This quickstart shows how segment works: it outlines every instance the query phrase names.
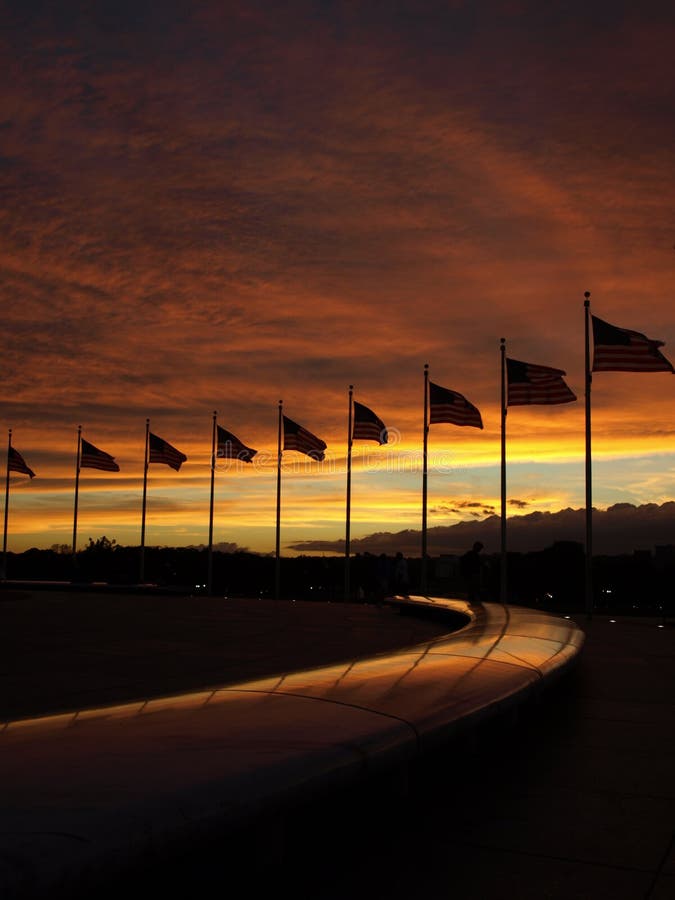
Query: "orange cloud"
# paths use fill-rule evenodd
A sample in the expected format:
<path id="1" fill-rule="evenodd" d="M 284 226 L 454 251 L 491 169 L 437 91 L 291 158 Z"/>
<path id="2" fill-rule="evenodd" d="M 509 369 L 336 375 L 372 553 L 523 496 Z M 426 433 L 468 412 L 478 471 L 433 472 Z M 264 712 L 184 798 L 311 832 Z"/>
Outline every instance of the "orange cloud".
<path id="1" fill-rule="evenodd" d="M 283 502 L 287 530 L 341 534 L 347 386 L 376 411 L 399 439 L 396 446 L 355 458 L 355 528 L 417 525 L 423 364 L 429 362 L 433 380 L 465 394 L 482 410 L 485 432 L 434 425 L 429 435 L 435 478 L 462 476 L 458 500 L 499 497 L 499 337 L 515 357 L 563 368 L 579 400 L 568 408 L 511 410 L 507 419 L 509 478 L 514 493 L 552 510 L 583 501 L 583 291 L 591 290 L 593 310 L 611 322 L 661 338 L 675 358 L 675 322 L 670 297 L 674 269 L 669 51 L 675 31 L 672 13 L 617 9 L 595 19 L 579 3 L 563 17 L 532 4 L 404 4 L 382 16 L 341 3 L 309 13 L 304 3 L 277 7 L 262 0 L 237 10 L 210 3 L 181 12 L 118 9 L 114 29 L 99 4 L 65 23 L 51 10 L 13 19 L 0 41 L 12 73 L 3 89 L 3 154 L 0 160 L 4 387 L 3 420 L 39 477 L 30 486 L 13 479 L 12 541 L 50 542 L 54 532 L 67 539 L 76 426 L 120 461 L 120 477 L 94 477 L 84 485 L 83 516 L 111 537 L 133 541 L 142 471 L 144 419 L 189 456 L 181 473 L 151 471 L 152 528 L 169 542 L 203 542 L 212 414 L 266 458 L 256 471 L 217 474 L 227 512 L 221 539 L 268 551 L 273 544 L 277 404 L 327 441 L 336 470 L 289 483 Z M 620 486 L 638 502 L 672 497 L 671 426 L 675 410 L 668 377 L 601 374 L 593 380 L 593 444 L 598 464 L 620 465 L 609 487 L 597 478 L 598 503 L 614 503 Z M 392 471 L 376 470 L 391 457 Z"/>

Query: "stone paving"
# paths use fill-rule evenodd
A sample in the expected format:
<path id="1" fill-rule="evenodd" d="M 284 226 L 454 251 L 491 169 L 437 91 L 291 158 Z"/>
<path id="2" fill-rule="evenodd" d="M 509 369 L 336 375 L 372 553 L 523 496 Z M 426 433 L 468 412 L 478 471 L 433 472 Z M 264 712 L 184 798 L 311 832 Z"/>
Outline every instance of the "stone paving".
<path id="1" fill-rule="evenodd" d="M 590 622 L 583 615 L 576 619 L 586 633 L 586 643 L 576 667 L 533 708 L 527 710 L 518 721 L 487 729 L 411 775 L 411 788 L 396 800 L 386 794 L 378 799 L 387 815 L 371 818 L 366 827 L 338 828 L 321 863 L 298 884 L 302 867 L 289 861 L 284 874 L 296 886 L 296 896 L 335 900 L 340 897 L 439 898 L 474 900 L 674 900 L 675 888 L 675 628 L 655 620 L 595 617 Z M 329 857 L 336 844 L 348 847 L 349 864 L 336 867 Z"/>
<path id="2" fill-rule="evenodd" d="M 256 832 L 220 836 L 163 866 L 136 873 L 137 883 L 170 896 L 211 897 L 215 881 L 227 885 L 245 877 L 247 894 L 290 893 L 296 898 L 459 898 L 491 900 L 586 898 L 590 900 L 672 900 L 675 894 L 675 629 L 669 621 L 602 616 L 575 618 L 586 633 L 586 643 L 576 667 L 515 721 L 493 723 L 393 780 L 327 800 Z M 0 675 L 3 715 L 27 715 L 90 701 L 128 700 L 139 685 L 159 691 L 197 685 L 272 673 L 283 661 L 304 666 L 352 657 L 358 648 L 364 655 L 421 641 L 445 630 L 441 623 L 415 619 L 386 608 L 317 603 L 257 606 L 258 602 L 238 601 L 222 614 L 209 598 L 196 598 L 188 615 L 177 601 L 163 608 L 163 627 L 157 627 L 156 607 L 147 609 L 127 597 L 103 617 L 86 617 L 85 597 L 70 609 L 63 598 L 31 599 L 18 612 L 18 598 L 0 594 L 0 618 L 5 636 L 22 621 L 34 640 L 8 640 Z M 103 680 L 81 685 L 82 671 L 99 671 Z M 133 623 L 134 642 L 120 641 Z M 121 660 L 128 664 L 126 677 L 119 676 Z M 110 885 L 110 896 L 118 896 L 121 885 Z M 223 647 L 232 649 L 224 670 Z M 67 658 L 56 650 L 58 645 L 69 648 Z M 48 691 L 39 693 L 43 681 L 51 682 Z M 198 639 L 210 635 L 205 647 Z"/>
<path id="3" fill-rule="evenodd" d="M 419 643 L 449 631 L 446 623 L 404 615 L 389 607 L 361 604 L 233 599 L 163 595 L 153 596 L 103 592 L 0 590 L 0 631 L 5 639 L 0 664 L 0 721 L 114 703 L 237 682 L 357 658 Z"/>

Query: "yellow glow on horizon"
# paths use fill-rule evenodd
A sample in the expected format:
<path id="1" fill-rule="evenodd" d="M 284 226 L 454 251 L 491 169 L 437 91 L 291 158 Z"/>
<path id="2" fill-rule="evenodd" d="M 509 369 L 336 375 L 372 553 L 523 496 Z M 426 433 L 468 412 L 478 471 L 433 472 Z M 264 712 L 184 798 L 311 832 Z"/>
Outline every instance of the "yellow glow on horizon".
<path id="1" fill-rule="evenodd" d="M 369 472 L 364 470 L 353 476 L 351 516 L 353 539 L 375 532 L 420 529 L 421 503 L 421 473 Z M 263 476 L 249 480 L 231 478 L 217 480 L 214 511 L 214 540 L 233 542 L 265 553 L 274 550 L 276 478 Z M 329 476 L 282 475 L 281 543 L 318 538 L 338 539 L 344 535 L 345 499 L 345 473 Z M 205 544 L 207 539 L 209 496 L 208 476 L 200 484 L 178 489 L 174 479 L 149 488 L 146 525 L 147 545 Z M 474 520 L 499 512 L 499 487 L 497 465 L 440 472 L 429 471 L 429 527 Z M 70 542 L 72 531 L 72 491 L 59 490 L 54 494 L 36 494 L 37 482 L 13 480 L 10 505 L 9 550 Z M 97 491 L 91 483 L 81 490 L 78 517 L 78 546 L 85 546 L 87 538 L 104 534 L 121 544 L 138 545 L 140 538 L 141 494 L 139 483 L 134 490 L 109 490 L 110 479 L 104 476 L 105 488 Z M 584 505 L 579 495 L 571 496 L 566 485 L 557 491 L 545 470 L 556 463 L 552 457 L 538 460 L 538 469 L 524 481 L 531 459 L 524 453 L 521 461 L 511 460 L 507 470 L 510 497 L 518 497 L 526 505 L 508 507 L 508 516 L 525 514 L 534 510 L 554 512 Z M 647 470 L 635 479 L 635 488 L 646 498 L 670 499 L 675 493 L 675 467 L 671 461 L 659 471 Z M 578 464 L 578 484 L 582 482 L 582 458 L 571 461 Z M 618 456 L 607 454 L 606 459 L 615 461 Z"/>

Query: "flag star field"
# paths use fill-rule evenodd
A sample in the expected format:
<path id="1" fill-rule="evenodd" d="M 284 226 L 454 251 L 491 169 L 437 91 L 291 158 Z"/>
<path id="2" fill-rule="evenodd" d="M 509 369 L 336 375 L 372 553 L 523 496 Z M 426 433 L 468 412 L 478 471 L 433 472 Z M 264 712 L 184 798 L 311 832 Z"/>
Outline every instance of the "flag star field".
<path id="1" fill-rule="evenodd" d="M 311 548 L 337 552 L 344 535 L 349 391 L 378 421 L 375 439 L 354 442 L 351 517 L 353 549 L 382 549 L 369 535 L 420 531 L 425 363 L 433 385 L 464 398 L 480 429 L 436 421 L 429 429 L 429 529 L 479 521 L 498 511 L 500 491 L 500 338 L 511 360 L 561 371 L 576 401 L 518 405 L 508 415 L 508 515 L 554 514 L 584 505 L 584 292 L 590 291 L 590 313 L 608 326 L 605 358 L 644 346 L 675 360 L 675 117 L 675 7 L 663 2 L 552 3 L 524 0 L 361 2 L 314 0 L 59 2 L 3 2 L 0 171 L 2 424 L 30 477 L 12 457 L 9 550 L 70 542 L 78 433 L 120 469 L 84 467 L 79 478 L 79 534 L 139 544 L 146 423 L 175 463 L 148 467 L 147 545 L 201 545 L 207 541 L 213 421 L 228 434 L 216 458 L 215 541 L 264 553 L 274 550 L 279 401 L 298 442 L 326 442 L 323 461 L 292 448 L 283 452 L 282 549 L 289 554 Z M 675 379 L 663 368 L 593 373 L 593 503 L 601 511 L 620 504 L 657 511 L 675 499 Z"/>

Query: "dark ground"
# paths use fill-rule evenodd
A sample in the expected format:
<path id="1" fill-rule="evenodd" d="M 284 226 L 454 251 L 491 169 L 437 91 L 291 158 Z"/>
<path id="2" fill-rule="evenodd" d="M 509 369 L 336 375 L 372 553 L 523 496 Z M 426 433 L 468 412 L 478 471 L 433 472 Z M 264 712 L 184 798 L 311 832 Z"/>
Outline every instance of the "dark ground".
<path id="1" fill-rule="evenodd" d="M 588 638 L 577 664 L 535 703 L 521 707 L 518 717 L 492 721 L 459 742 L 399 773 L 317 801 L 239 835 L 222 835 L 139 875 L 140 883 L 157 888 L 168 898 L 208 897 L 241 879 L 249 897 L 289 896 L 297 900 L 411 900 L 674 900 L 675 888 L 675 628 L 656 619 L 611 619 L 578 620 Z M 119 885 L 101 900 L 119 896 Z"/>
<path id="2" fill-rule="evenodd" d="M 458 744 L 382 781 L 362 784 L 336 797 L 318 797 L 314 803 L 240 834 L 222 834 L 112 881 L 97 893 L 97 900 L 110 900 L 134 888 L 169 900 L 218 896 L 244 890 L 248 897 L 290 896 L 297 900 L 411 900 L 674 900 L 675 892 L 675 626 L 655 617 L 576 617 L 587 638 L 577 664 L 536 703 L 523 707 L 517 720 L 494 720 Z M 187 689 L 347 659 L 424 640 L 448 630 L 446 626 L 374 606 L 182 598 L 49 594 L 20 595 L 0 592 L 0 623 L 4 639 L 0 687 L 3 716 L 15 716 Z"/>
<path id="3" fill-rule="evenodd" d="M 0 592 L 0 629 L 4 645 L 0 660 L 0 721 L 139 699 L 205 687 L 218 686 L 361 657 L 422 642 L 450 630 L 449 625 L 400 614 L 393 608 L 364 604 L 227 599 L 198 596 L 156 596 L 86 592 L 4 590 Z"/>

